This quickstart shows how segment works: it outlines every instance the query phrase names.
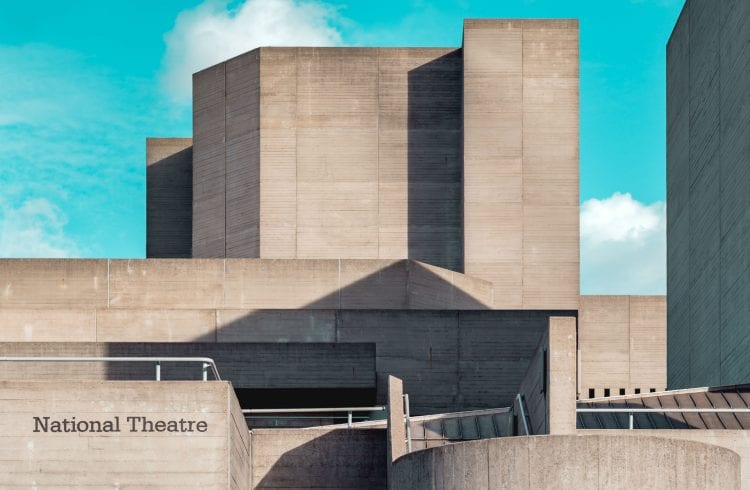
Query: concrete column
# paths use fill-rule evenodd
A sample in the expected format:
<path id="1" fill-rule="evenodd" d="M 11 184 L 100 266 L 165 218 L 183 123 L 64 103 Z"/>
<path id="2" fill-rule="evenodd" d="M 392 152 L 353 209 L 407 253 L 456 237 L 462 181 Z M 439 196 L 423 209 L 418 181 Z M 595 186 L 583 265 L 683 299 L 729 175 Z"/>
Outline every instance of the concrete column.
<path id="1" fill-rule="evenodd" d="M 404 419 L 405 415 L 403 401 L 403 384 L 401 379 L 388 375 L 388 408 L 387 431 L 387 442 L 388 472 L 389 488 L 392 473 L 391 468 L 394 461 L 406 453 L 405 439 L 406 439 Z"/>
<path id="2" fill-rule="evenodd" d="M 549 322 L 547 409 L 548 434 L 570 434 L 575 433 L 576 427 L 576 347 L 577 342 L 576 323 L 576 318 L 570 317 L 550 317 Z"/>

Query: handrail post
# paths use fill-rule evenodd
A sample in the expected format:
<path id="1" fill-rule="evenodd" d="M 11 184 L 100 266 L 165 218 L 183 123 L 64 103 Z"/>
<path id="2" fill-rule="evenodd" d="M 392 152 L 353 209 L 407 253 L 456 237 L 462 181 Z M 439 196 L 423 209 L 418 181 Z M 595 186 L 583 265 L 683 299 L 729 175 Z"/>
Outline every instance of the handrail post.
<path id="1" fill-rule="evenodd" d="M 633 430 L 634 428 L 634 416 L 632 411 L 630 412 L 629 413 L 629 430 Z"/>
<path id="2" fill-rule="evenodd" d="M 523 396 L 519 393 L 517 393 L 516 398 L 519 408 L 520 416 L 522 421 L 522 425 L 524 429 L 525 435 L 530 435 L 530 432 L 528 422 L 524 405 L 524 400 Z"/>
<path id="3" fill-rule="evenodd" d="M 404 393 L 403 397 L 405 414 L 405 427 L 406 437 L 407 453 L 410 453 L 412 450 L 411 431 L 410 426 L 410 412 L 409 395 Z"/>
<path id="4" fill-rule="evenodd" d="M 353 414 L 351 410 L 349 410 L 347 414 L 347 427 L 351 429 L 353 425 Z"/>
<path id="5" fill-rule="evenodd" d="M 202 366 L 202 377 L 203 381 L 207 381 L 208 379 L 208 372 L 209 364 L 205 362 L 204 362 Z"/>
<path id="6" fill-rule="evenodd" d="M 155 368 L 155 373 L 156 381 L 160 381 L 161 379 L 161 370 L 160 361 L 156 361 Z"/>

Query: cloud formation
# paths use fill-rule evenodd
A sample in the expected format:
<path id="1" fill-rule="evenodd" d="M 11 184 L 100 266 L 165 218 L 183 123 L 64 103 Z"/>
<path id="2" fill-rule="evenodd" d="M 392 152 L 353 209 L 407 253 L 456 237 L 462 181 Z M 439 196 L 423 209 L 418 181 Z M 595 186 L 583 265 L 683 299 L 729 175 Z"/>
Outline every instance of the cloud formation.
<path id="1" fill-rule="evenodd" d="M 59 258 L 76 257 L 82 254 L 76 243 L 64 234 L 64 227 L 68 220 L 67 215 L 59 208 L 46 199 L 42 198 L 36 198 L 23 201 L 19 206 L 15 207 L 4 199 L 0 199 L 0 257 L 23 258 L 46 258 L 50 257 Z"/>
<path id="2" fill-rule="evenodd" d="M 637 201 L 628 193 L 615 193 L 606 199 L 589 199 L 582 204 L 580 217 L 581 251 L 581 294 L 666 294 L 666 205 L 661 200 L 648 205 Z"/>
<path id="3" fill-rule="evenodd" d="M 341 35 L 336 26 L 339 18 L 336 10 L 324 3 L 312 0 L 247 0 L 235 7 L 230 7 L 227 1 L 207 0 L 195 8 L 180 13 L 172 30 L 165 35 L 166 51 L 162 66 L 161 81 L 163 88 L 174 101 L 181 103 L 189 102 L 191 93 L 192 73 L 260 46 L 331 46 L 341 44 Z"/>
<path id="4" fill-rule="evenodd" d="M 146 136 L 153 134 L 190 134 L 189 115 L 185 124 L 173 123 L 168 116 L 168 106 L 150 81 L 131 77 L 126 73 L 116 72 L 79 53 L 44 44 L 13 46 L 0 44 L 0 191 L 0 257 L 25 255 L 42 256 L 45 250 L 52 256 L 143 256 L 145 235 L 144 142 Z"/>

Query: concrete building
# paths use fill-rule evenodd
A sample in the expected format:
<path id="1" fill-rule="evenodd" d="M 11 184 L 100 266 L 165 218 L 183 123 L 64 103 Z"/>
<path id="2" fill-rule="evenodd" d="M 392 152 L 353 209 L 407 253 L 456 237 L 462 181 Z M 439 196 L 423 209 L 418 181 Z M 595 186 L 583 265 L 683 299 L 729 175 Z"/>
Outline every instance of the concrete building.
<path id="1" fill-rule="evenodd" d="M 682 388 L 746 383 L 750 377 L 750 250 L 747 246 L 750 235 L 750 92 L 750 6 L 749 2 L 687 0 L 667 46 L 667 140 L 668 258 L 669 388 Z"/>
<path id="2" fill-rule="evenodd" d="M 701 417 L 702 427 L 689 415 L 638 416 L 630 431 L 612 410 L 671 406 L 700 408 L 721 398 L 733 410 L 744 403 L 746 387 L 676 394 L 667 392 L 665 297 L 579 296 L 578 153 L 578 22 L 573 20 L 466 20 L 461 48 L 260 48 L 198 72 L 193 77 L 194 137 L 147 139 L 147 259 L 117 260 L 0 260 L 0 445 L 0 486 L 104 486 L 234 488 L 602 488 L 627 485 L 643 488 L 750 488 L 750 453 L 744 412 Z M 353 422 L 350 408 L 365 407 L 367 422 Z M 299 408 L 315 409 L 292 422 L 282 417 Z"/>

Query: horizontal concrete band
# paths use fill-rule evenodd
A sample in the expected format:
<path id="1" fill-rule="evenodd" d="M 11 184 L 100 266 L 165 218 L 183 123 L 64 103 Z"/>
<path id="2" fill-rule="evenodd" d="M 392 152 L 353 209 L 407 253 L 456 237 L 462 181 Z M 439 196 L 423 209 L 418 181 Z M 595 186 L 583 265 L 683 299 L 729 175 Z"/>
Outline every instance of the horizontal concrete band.
<path id="1" fill-rule="evenodd" d="M 624 437 L 612 435 L 572 435 L 568 436 L 541 436 L 501 438 L 459 443 L 411 453 L 397 460 L 393 469 L 393 483 L 395 488 L 404 489 L 498 489 L 502 488 L 537 489 L 671 488 L 710 489 L 740 489 L 740 458 L 737 453 L 724 448 L 698 442 L 650 437 Z"/>
<path id="2" fill-rule="evenodd" d="M 493 309 L 493 283 L 411 260 L 353 260 L 241 259 L 137 259 L 123 260 L 27 259 L 2 259 L 0 263 L 0 309 L 93 308 L 216 309 L 254 308 L 261 309 Z"/>

